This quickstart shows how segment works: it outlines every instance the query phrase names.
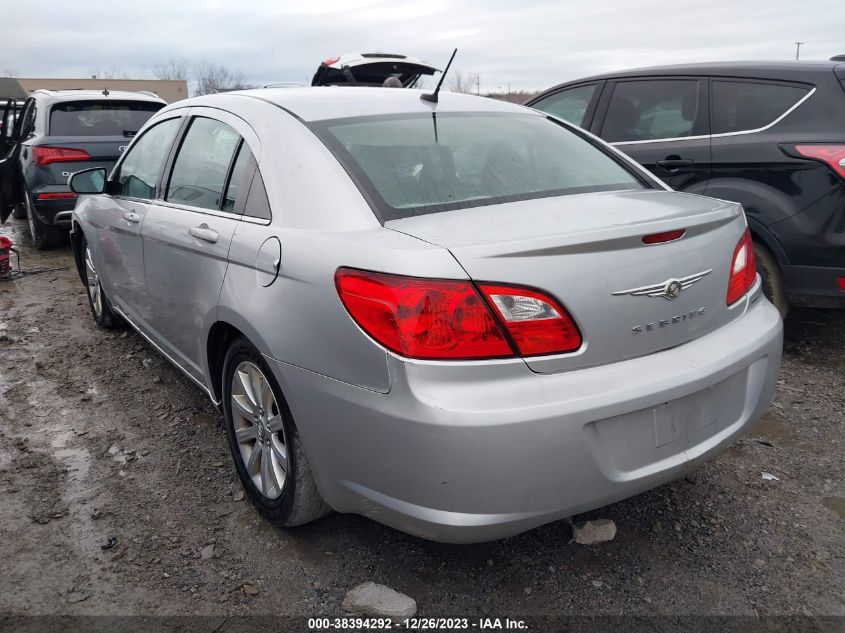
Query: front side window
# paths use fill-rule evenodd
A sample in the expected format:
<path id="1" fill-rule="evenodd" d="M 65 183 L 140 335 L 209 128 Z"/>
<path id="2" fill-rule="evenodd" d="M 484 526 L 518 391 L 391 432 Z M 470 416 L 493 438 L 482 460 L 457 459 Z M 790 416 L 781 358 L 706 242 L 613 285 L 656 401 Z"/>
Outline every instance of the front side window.
<path id="1" fill-rule="evenodd" d="M 678 138 L 692 135 L 698 112 L 698 99 L 699 82 L 695 80 L 643 80 L 619 82 L 615 85 L 605 118 L 601 134 L 602 138 L 609 142 L 621 142 Z"/>
<path id="2" fill-rule="evenodd" d="M 375 205 L 374 209 L 382 221 L 461 208 L 584 192 L 645 188 L 644 184 L 622 163 L 577 134 L 541 115 L 516 113 L 472 113 L 394 115 L 332 120 L 313 124 L 312 128 L 334 153 Z"/>
<path id="3" fill-rule="evenodd" d="M 809 88 L 778 84 L 757 83 L 726 80 L 713 80 L 712 85 L 712 133 L 722 133 L 755 130 L 769 125 L 781 116 L 807 94 Z"/>
<path id="4" fill-rule="evenodd" d="M 564 120 L 575 125 L 581 126 L 587 109 L 596 89 L 597 84 L 591 84 L 560 91 L 551 95 L 532 105 L 535 108 Z"/>
<path id="5" fill-rule="evenodd" d="M 220 209 L 230 168 L 241 138 L 234 129 L 222 122 L 208 118 L 198 117 L 193 119 L 178 152 L 168 186 L 166 199 L 171 202 L 196 207 L 210 209 Z"/>
<path id="6" fill-rule="evenodd" d="M 155 196 L 157 184 L 160 178 L 169 152 L 181 122 L 182 118 L 171 118 L 155 125 L 145 132 L 131 147 L 118 168 L 116 181 L 111 192 L 116 195 L 152 200 Z"/>
<path id="7" fill-rule="evenodd" d="M 164 104 L 149 102 L 84 101 L 59 103 L 53 106 L 50 112 L 49 135 L 54 136 L 115 136 L 132 137 Z"/>

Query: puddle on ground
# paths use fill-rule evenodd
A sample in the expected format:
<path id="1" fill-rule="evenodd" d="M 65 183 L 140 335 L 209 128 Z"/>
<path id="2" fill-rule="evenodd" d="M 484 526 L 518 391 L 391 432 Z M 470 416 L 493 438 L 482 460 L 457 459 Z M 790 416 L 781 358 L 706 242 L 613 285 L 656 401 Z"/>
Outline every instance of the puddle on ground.
<path id="1" fill-rule="evenodd" d="M 749 435 L 755 435 L 764 437 L 775 442 L 785 442 L 792 439 L 794 431 L 792 427 L 786 419 L 772 411 L 767 411 L 749 428 Z"/>
<path id="2" fill-rule="evenodd" d="M 823 498 L 822 503 L 825 507 L 837 514 L 841 519 L 845 519 L 845 498 L 834 496 Z"/>

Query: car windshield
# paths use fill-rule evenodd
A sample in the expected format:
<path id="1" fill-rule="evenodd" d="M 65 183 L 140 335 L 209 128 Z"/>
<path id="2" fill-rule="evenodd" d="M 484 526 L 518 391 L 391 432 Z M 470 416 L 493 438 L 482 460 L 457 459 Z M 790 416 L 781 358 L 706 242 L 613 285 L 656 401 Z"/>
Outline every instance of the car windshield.
<path id="1" fill-rule="evenodd" d="M 61 103 L 54 105 L 51 111 L 49 135 L 54 136 L 133 136 L 153 114 L 162 108 L 163 104 L 152 102 L 85 101 Z"/>
<path id="2" fill-rule="evenodd" d="M 327 145 L 367 196 L 382 221 L 476 206 L 577 193 L 645 188 L 649 186 L 613 156 L 567 128 L 540 115 L 529 113 L 443 113 L 435 116 L 428 114 L 381 116 L 331 120 L 312 124 L 312 129 Z"/>

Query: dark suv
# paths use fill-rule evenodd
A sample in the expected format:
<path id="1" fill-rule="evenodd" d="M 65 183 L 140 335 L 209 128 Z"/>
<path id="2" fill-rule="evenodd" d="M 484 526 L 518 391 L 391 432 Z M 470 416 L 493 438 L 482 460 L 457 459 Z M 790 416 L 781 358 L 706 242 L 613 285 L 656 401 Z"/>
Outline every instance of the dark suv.
<path id="1" fill-rule="evenodd" d="M 561 84 L 529 100 L 528 105 L 588 129 L 632 157 L 677 190 L 740 202 L 745 209 L 766 294 L 784 315 L 790 303 L 820 307 L 845 307 L 845 64 L 835 58 L 829 62 L 723 63 L 670 66 L 613 73 Z"/>
<path id="2" fill-rule="evenodd" d="M 0 161 L 0 221 L 5 221 L 11 212 L 18 218 L 27 217 L 33 242 L 39 250 L 66 240 L 76 196 L 68 187 L 68 178 L 72 173 L 90 167 L 103 167 L 110 169 L 137 131 L 153 114 L 167 104 L 153 93 L 76 90 L 51 91 L 38 89 L 26 100 L 15 121 L 13 129 L 5 131 L 6 143 L 5 154 Z"/>

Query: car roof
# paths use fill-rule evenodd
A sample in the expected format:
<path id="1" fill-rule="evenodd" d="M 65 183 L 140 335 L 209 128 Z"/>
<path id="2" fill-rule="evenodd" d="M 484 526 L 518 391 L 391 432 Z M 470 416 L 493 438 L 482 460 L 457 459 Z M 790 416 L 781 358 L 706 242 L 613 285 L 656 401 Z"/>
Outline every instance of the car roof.
<path id="1" fill-rule="evenodd" d="M 800 80 L 801 76 L 809 73 L 830 71 L 842 62 L 820 61 L 744 61 L 691 63 L 629 69 L 594 75 L 561 83 L 548 90 L 553 90 L 568 85 L 591 81 L 628 77 L 673 75 L 702 76 L 712 75 L 737 77 Z"/>
<path id="2" fill-rule="evenodd" d="M 393 114 L 407 114 L 439 112 L 492 112 L 537 113 L 522 106 L 490 98 L 440 91 L 437 105 L 420 99 L 420 95 L 431 90 L 367 87 L 328 87 L 321 87 L 256 89 L 196 97 L 173 104 L 179 107 L 214 105 L 232 97 L 243 97 L 262 100 L 282 108 L 303 121 L 308 122 L 331 119 Z"/>
<path id="3" fill-rule="evenodd" d="M 48 99 L 56 102 L 65 101 L 104 100 L 127 101 L 136 101 L 160 103 L 166 103 L 162 98 L 155 94 L 150 92 L 132 91 L 81 89 L 73 89 L 53 90 L 39 89 L 32 92 L 32 96 L 43 96 Z"/>

